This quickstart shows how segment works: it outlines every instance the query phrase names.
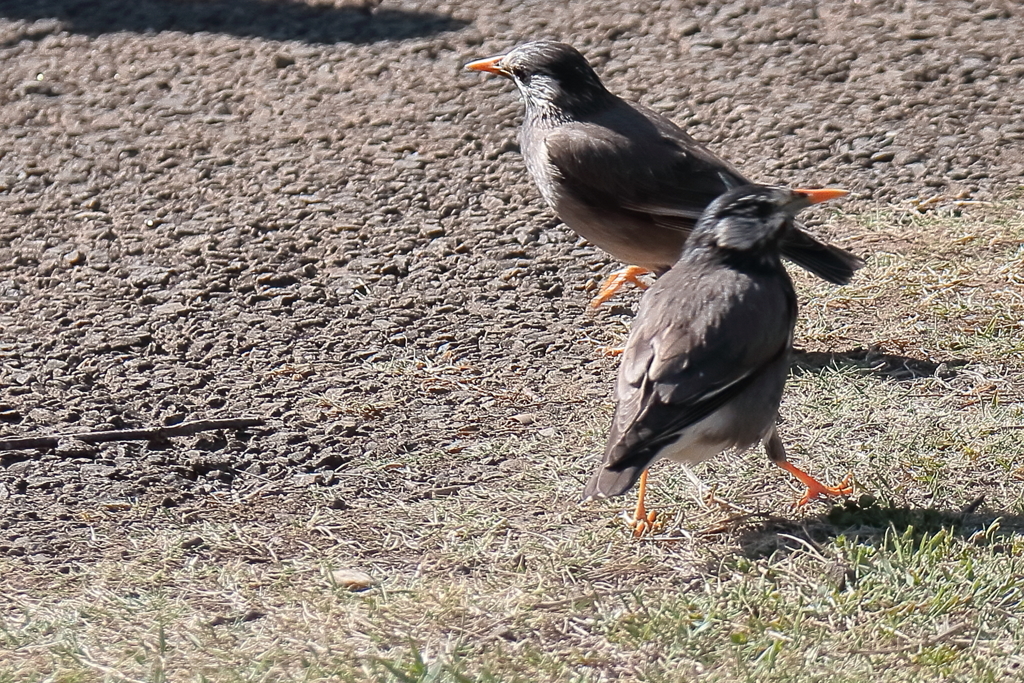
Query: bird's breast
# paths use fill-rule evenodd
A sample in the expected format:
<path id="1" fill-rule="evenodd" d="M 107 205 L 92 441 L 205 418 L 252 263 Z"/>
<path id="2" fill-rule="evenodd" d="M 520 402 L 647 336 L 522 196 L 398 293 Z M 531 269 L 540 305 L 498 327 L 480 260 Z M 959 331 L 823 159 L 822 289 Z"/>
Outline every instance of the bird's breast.
<path id="1" fill-rule="evenodd" d="M 547 200 L 562 222 L 579 235 L 621 262 L 642 267 L 654 272 L 661 272 L 671 267 L 679 258 L 686 236 L 683 232 L 663 228 L 655 224 L 648 216 L 627 211 L 605 204 L 597 204 L 575 195 L 556 185 L 552 199 Z"/>
<path id="2" fill-rule="evenodd" d="M 527 169 L 547 204 L 557 212 L 558 208 L 560 178 L 556 167 L 548 161 L 547 148 L 542 135 L 522 135 L 520 141 L 520 145 Z"/>
<path id="3" fill-rule="evenodd" d="M 571 180 L 563 177 L 557 166 L 550 162 L 544 133 L 546 129 L 539 126 L 524 127 L 520 140 L 520 146 L 527 169 L 546 203 L 552 208 L 562 222 L 577 234 L 622 262 L 643 267 L 655 272 L 664 271 L 677 261 L 686 238 L 685 233 L 660 227 L 647 215 L 622 209 L 616 206 L 618 198 L 607 196 L 591 196 L 585 191 L 574 189 Z"/>

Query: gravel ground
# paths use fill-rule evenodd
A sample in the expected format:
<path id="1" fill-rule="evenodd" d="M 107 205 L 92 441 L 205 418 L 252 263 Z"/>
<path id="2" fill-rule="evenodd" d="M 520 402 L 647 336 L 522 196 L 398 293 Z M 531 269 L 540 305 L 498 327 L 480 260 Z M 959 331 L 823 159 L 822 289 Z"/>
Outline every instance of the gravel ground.
<path id="1" fill-rule="evenodd" d="M 119 551 L 132 529 L 161 519 L 145 511 L 171 507 L 185 515 L 379 508 L 480 479 L 492 462 L 484 460 L 437 470 L 429 458 L 577 419 L 609 398 L 615 363 L 596 352 L 631 315 L 630 297 L 594 315 L 586 307 L 595 279 L 617 265 L 567 232 L 544 206 L 527 176 L 515 142 L 522 107 L 508 82 L 460 71 L 463 63 L 542 36 L 572 42 L 591 59 L 611 90 L 665 112 L 756 179 L 791 184 L 838 184 L 855 192 L 842 208 L 856 212 L 912 201 L 992 200 L 1017 192 L 1024 177 L 1024 9 L 1012 2 L 609 2 L 391 2 L 377 9 L 332 2 L 2 0 L 0 15 L 0 437 L 151 426 L 205 418 L 264 416 L 266 427 L 202 434 L 162 443 L 87 444 L 67 439 L 54 449 L 0 452 L 0 553 L 61 567 Z M 857 236 L 826 233 L 839 244 L 852 244 Z"/>

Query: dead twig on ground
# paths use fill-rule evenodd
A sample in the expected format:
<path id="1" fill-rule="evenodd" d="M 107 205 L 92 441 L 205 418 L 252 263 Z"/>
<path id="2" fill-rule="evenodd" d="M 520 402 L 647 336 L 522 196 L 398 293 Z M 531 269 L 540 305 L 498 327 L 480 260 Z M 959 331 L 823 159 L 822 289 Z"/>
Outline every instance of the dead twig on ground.
<path id="1" fill-rule="evenodd" d="M 6 439 L 0 439 L 0 451 L 53 448 L 57 446 L 61 440 L 71 439 L 88 443 L 97 443 L 119 441 L 146 441 L 191 435 L 201 432 L 222 429 L 243 429 L 262 425 L 266 422 L 262 418 L 248 417 L 213 419 L 179 423 L 175 425 L 144 429 L 110 430 Z"/>

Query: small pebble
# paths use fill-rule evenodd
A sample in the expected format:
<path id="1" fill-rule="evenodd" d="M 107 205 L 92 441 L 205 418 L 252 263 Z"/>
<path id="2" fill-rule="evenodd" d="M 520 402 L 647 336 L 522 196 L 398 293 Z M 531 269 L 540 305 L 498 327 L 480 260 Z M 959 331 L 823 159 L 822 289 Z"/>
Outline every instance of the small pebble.
<path id="1" fill-rule="evenodd" d="M 365 590 L 378 583 L 370 575 L 360 570 L 354 569 L 341 569 L 330 572 L 330 579 L 333 584 L 339 586 L 346 588 L 351 591 L 358 591 Z"/>

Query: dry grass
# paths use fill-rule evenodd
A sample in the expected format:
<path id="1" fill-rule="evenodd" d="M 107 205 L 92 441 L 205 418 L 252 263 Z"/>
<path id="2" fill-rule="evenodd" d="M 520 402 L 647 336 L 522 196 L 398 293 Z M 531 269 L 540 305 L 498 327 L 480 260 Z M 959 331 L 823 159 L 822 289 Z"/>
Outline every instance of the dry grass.
<path id="1" fill-rule="evenodd" d="M 996 205 L 980 204 L 954 210 L 920 212 L 911 205 L 854 216 L 837 216 L 858 236 L 848 242 L 856 252 L 870 254 L 869 264 L 848 287 L 831 288 L 799 272 L 795 275 L 811 297 L 805 300 L 799 337 L 808 348 L 838 351 L 868 339 L 881 350 L 923 358 L 959 359 L 982 363 L 1016 362 L 1024 345 L 1019 331 L 1024 312 L 1024 292 L 1020 289 L 1024 273 L 1024 217 L 1018 197 Z"/>
<path id="2" fill-rule="evenodd" d="M 1024 220 L 1016 199 L 995 207 L 967 207 L 961 216 L 903 211 L 866 216 L 836 216 L 840 232 L 862 235 L 858 249 L 875 254 L 856 284 L 837 290 L 800 278 L 805 302 L 799 337 L 807 352 L 799 360 L 784 401 L 782 433 L 793 459 L 829 480 L 853 471 L 860 491 L 848 504 L 790 511 L 796 492 L 785 475 L 770 468 L 762 452 L 724 456 L 697 469 L 700 479 L 716 488 L 714 503 L 677 466 L 657 466 L 652 474 L 654 502 L 664 506 L 668 523 L 657 538 L 634 542 L 612 518 L 624 501 L 577 507 L 580 486 L 603 439 L 610 406 L 582 411 L 560 428 L 528 440 L 502 435 L 455 453 L 424 453 L 414 466 L 488 462 L 492 478 L 417 499 L 389 497 L 366 509 L 285 512 L 269 501 L 223 503 L 230 513 L 187 522 L 166 511 L 133 510 L 152 524 L 123 553 L 69 575 L 50 575 L 0 557 L 0 681 L 590 681 L 613 680 L 827 681 L 1018 680 L 1024 656 L 1024 526 L 1021 379 L 1022 302 L 1019 290 Z M 332 572 L 344 568 L 364 569 L 379 582 L 367 591 L 350 592 Z M 375 409 L 331 397 L 311 397 L 310 409 L 349 413 Z M 445 381 L 458 381 L 457 372 L 437 371 Z"/>

